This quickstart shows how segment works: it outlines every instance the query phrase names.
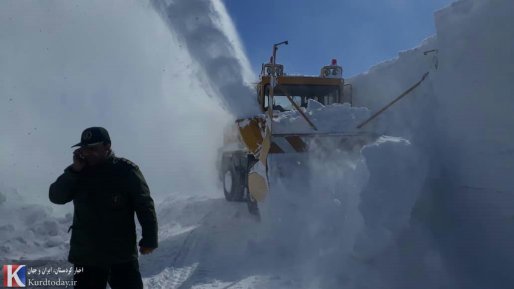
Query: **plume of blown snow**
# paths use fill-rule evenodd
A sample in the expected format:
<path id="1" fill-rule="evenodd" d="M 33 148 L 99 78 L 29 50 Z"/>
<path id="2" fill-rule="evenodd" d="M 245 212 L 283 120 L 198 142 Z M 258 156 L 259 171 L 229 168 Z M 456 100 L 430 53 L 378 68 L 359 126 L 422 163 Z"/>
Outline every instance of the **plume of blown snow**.
<path id="1" fill-rule="evenodd" d="M 233 24 L 221 0 L 177 0 L 173 1 L 159 0 L 151 0 L 155 7 L 167 22 L 170 28 L 178 38 L 183 42 L 191 56 L 198 65 L 197 73 L 202 76 L 204 84 L 209 86 L 213 89 L 215 96 L 231 114 L 238 118 L 259 114 L 255 91 L 250 85 L 250 81 L 254 78 Z"/>

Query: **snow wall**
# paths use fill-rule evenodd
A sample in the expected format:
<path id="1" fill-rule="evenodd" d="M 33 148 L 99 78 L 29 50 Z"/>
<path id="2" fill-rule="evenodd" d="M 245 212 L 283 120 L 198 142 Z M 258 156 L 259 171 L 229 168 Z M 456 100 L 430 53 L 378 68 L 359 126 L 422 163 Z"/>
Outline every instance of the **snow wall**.
<path id="1" fill-rule="evenodd" d="M 379 280 L 375 288 L 511 288 L 514 278 L 510 271 L 514 266 L 514 251 L 512 244 L 514 237 L 514 181 L 511 176 L 514 162 L 514 142 L 512 110 L 514 106 L 514 52 L 514 30 L 511 14 L 514 9 L 514 2 L 505 0 L 491 1 L 478 1 L 466 0 L 457 2 L 435 14 L 437 34 L 424 42 L 420 47 L 400 53 L 399 58 L 377 65 L 368 72 L 348 80 L 352 84 L 355 104 L 369 107 L 373 111 L 379 109 L 421 78 L 426 71 L 430 71 L 429 79 L 414 92 L 378 118 L 371 126 L 386 134 L 407 138 L 418 152 L 409 161 L 413 166 L 411 171 L 392 170 L 381 175 L 374 168 L 384 167 L 395 168 L 402 160 L 364 152 L 371 180 L 361 194 L 360 210 L 367 226 L 364 232 L 373 239 L 364 237 L 355 252 L 371 252 L 391 237 L 396 240 L 373 255 L 368 281 Z M 412 171 L 417 177 L 424 168 L 427 173 L 409 194 L 418 196 L 405 207 L 400 204 L 406 200 L 400 189 L 403 183 L 412 184 Z M 409 209 L 407 217 L 400 224 L 403 230 L 391 229 L 387 222 L 398 217 L 398 208 Z M 383 229 L 393 236 L 378 235 Z"/>

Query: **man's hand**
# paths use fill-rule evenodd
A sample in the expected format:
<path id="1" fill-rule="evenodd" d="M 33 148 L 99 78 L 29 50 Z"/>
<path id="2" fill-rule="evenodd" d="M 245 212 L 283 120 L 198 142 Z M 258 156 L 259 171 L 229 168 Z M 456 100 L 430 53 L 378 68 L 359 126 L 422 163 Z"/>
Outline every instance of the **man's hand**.
<path id="1" fill-rule="evenodd" d="M 154 251 L 155 248 L 143 247 L 140 246 L 139 248 L 139 252 L 143 255 L 149 254 Z"/>
<path id="2" fill-rule="evenodd" d="M 80 147 L 73 152 L 73 159 L 72 170 L 76 172 L 80 172 L 85 167 L 86 163 L 84 158 L 82 154 L 82 150 Z"/>

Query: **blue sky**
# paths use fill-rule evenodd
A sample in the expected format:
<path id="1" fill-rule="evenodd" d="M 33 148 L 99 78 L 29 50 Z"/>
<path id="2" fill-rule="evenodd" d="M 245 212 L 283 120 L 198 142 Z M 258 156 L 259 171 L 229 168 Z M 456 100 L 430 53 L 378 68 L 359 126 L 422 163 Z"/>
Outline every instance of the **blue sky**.
<path id="1" fill-rule="evenodd" d="M 343 67 L 345 76 L 350 76 L 366 71 L 373 65 L 396 56 L 399 51 L 415 47 L 425 38 L 435 33 L 434 12 L 450 4 L 454 0 L 384 0 L 380 1 L 352 0 L 321 0 L 317 1 L 299 0 L 223 0 L 235 24 L 255 72 L 259 73 L 261 63 L 269 59 L 272 44 L 289 39 L 289 45 L 279 49 L 278 62 L 284 64 L 286 73 L 317 74 L 322 66 L 328 64 L 332 58 L 336 58 Z"/>

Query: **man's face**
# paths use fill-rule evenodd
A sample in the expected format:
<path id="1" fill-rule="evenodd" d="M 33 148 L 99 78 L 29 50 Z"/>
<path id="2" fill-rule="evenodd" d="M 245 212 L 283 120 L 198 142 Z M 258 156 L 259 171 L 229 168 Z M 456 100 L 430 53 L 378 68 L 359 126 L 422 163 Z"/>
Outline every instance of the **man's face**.
<path id="1" fill-rule="evenodd" d="M 102 143 L 98 144 L 81 147 L 80 152 L 84 159 L 88 166 L 95 166 L 101 163 L 106 160 L 108 155 L 109 155 L 111 145 L 109 144 L 105 144 Z"/>

